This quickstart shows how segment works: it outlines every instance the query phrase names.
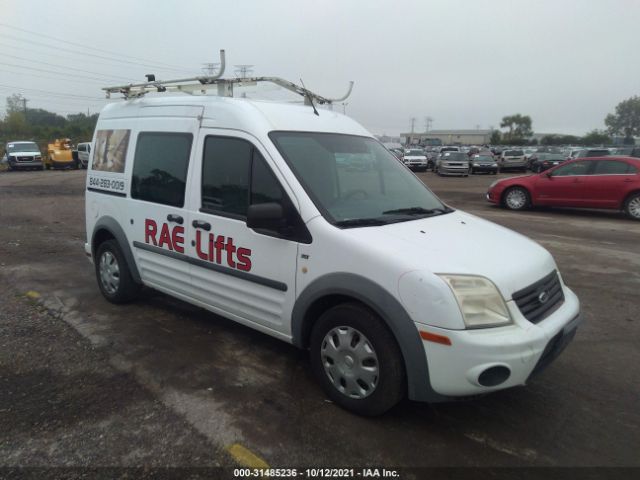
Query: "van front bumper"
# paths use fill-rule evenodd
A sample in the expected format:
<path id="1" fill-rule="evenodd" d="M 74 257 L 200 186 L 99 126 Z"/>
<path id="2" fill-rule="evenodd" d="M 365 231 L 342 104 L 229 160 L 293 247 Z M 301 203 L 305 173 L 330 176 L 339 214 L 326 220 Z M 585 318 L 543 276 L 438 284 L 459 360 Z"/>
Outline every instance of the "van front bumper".
<path id="1" fill-rule="evenodd" d="M 574 337 L 578 326 L 582 320 L 577 297 L 568 288 L 564 287 L 565 301 L 556 311 L 537 324 L 530 323 L 521 314 L 513 301 L 506 302 L 515 323 L 506 327 L 461 330 L 449 330 L 425 325 L 417 324 L 419 330 L 449 338 L 451 346 L 427 341 L 423 342 L 427 359 L 431 388 L 438 394 L 449 397 L 477 395 L 525 384 L 529 378 L 546 368 L 566 347 Z"/>

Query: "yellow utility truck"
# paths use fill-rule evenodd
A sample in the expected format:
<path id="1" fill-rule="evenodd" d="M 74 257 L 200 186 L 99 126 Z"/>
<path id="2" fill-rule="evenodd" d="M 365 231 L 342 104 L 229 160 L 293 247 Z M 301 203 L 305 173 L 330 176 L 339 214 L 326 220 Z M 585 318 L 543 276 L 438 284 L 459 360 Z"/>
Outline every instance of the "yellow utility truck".
<path id="1" fill-rule="evenodd" d="M 70 138 L 64 138 L 62 139 L 56 139 L 51 143 L 48 144 L 46 161 L 44 162 L 46 169 L 74 168 L 78 168 L 77 163 L 73 158 L 72 153 L 72 146 Z"/>

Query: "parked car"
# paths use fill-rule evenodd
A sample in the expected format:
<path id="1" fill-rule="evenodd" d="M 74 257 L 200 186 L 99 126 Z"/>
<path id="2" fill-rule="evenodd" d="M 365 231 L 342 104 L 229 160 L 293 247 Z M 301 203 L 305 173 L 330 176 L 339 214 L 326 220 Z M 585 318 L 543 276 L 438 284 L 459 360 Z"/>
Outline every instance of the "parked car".
<path id="1" fill-rule="evenodd" d="M 44 169 L 41 152 L 37 144 L 32 141 L 10 141 L 6 143 L 2 163 L 6 163 L 8 170 L 31 169 L 43 170 Z"/>
<path id="2" fill-rule="evenodd" d="M 566 160 L 563 154 L 557 153 L 535 153 L 529 160 L 528 165 L 528 169 L 534 172 L 539 173 L 548 169 L 554 166 L 558 165 Z"/>
<path id="3" fill-rule="evenodd" d="M 72 152 L 72 157 L 76 164 L 76 168 L 80 167 L 86 169 L 88 164 L 90 152 L 91 152 L 91 142 L 81 142 L 83 143 L 78 143 L 77 147 Z"/>
<path id="4" fill-rule="evenodd" d="M 499 180 L 490 185 L 487 195 L 487 200 L 513 210 L 522 210 L 529 207 L 542 206 L 574 207 L 624 210 L 628 216 L 636 220 L 640 220 L 640 159 L 629 157 L 594 157 L 571 160 L 539 174 L 515 177 Z"/>
<path id="5" fill-rule="evenodd" d="M 434 172 L 440 175 L 457 175 L 468 176 L 469 172 L 469 158 L 466 153 L 453 151 L 445 151 L 439 155 L 435 162 Z"/>
<path id="6" fill-rule="evenodd" d="M 502 151 L 498 160 L 500 170 L 513 169 L 518 169 L 526 171 L 527 162 L 526 157 L 523 150 L 508 149 Z"/>
<path id="7" fill-rule="evenodd" d="M 498 170 L 498 165 L 496 161 L 492 155 L 483 155 L 477 154 L 472 156 L 469 162 L 469 174 L 480 173 L 484 173 L 497 174 Z"/>
<path id="8" fill-rule="evenodd" d="M 406 149 L 403 156 L 403 163 L 413 171 L 426 171 L 428 167 L 428 161 L 426 155 L 422 149 Z"/>
<path id="9" fill-rule="evenodd" d="M 597 157 L 610 156 L 611 152 L 606 148 L 593 148 L 589 149 L 580 149 L 571 151 L 570 155 L 567 159 L 584 158 Z"/>

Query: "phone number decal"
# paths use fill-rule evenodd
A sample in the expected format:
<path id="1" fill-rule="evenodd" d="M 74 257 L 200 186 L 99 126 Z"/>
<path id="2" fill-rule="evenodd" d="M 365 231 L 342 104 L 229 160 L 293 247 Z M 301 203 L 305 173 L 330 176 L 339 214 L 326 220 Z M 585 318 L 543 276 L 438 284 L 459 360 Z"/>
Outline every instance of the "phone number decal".
<path id="1" fill-rule="evenodd" d="M 121 192 L 125 190 L 125 181 L 118 179 L 112 179 L 96 177 L 89 177 L 89 187 L 104 189 L 108 190 Z"/>

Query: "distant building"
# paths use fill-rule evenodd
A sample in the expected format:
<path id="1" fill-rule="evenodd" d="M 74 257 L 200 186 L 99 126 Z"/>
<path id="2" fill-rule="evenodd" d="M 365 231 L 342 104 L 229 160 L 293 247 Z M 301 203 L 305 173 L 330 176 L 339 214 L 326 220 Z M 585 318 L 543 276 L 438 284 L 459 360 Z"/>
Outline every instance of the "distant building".
<path id="1" fill-rule="evenodd" d="M 464 145 L 478 145 L 489 144 L 493 131 L 488 129 L 484 130 L 478 129 L 472 130 L 434 130 L 424 133 L 401 133 L 401 137 L 409 144 L 434 144 L 438 141 L 443 145 L 453 145 L 457 144 Z"/>

